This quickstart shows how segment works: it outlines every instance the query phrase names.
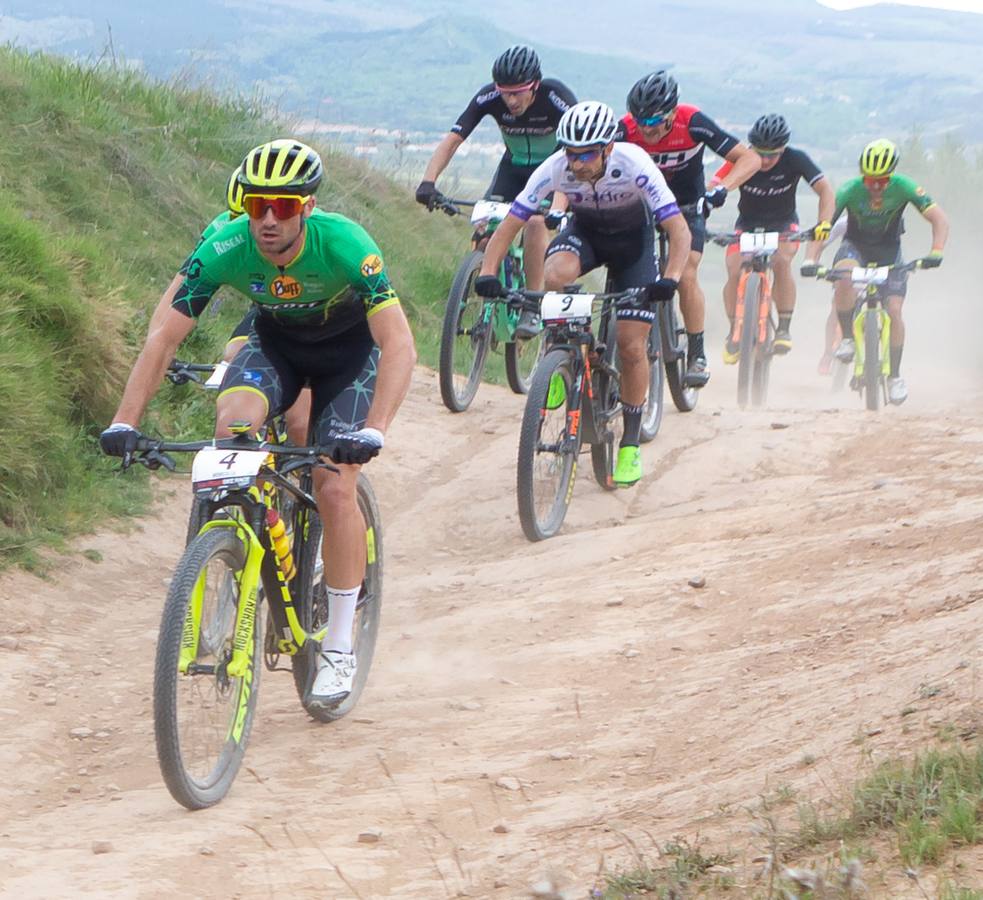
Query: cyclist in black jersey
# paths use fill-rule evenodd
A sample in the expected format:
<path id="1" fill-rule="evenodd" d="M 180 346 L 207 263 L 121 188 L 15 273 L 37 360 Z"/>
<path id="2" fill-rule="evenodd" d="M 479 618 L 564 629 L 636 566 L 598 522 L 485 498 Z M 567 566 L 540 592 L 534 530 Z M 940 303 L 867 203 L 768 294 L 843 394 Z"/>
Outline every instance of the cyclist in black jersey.
<path id="1" fill-rule="evenodd" d="M 804 151 L 788 146 L 791 133 L 785 118 L 777 113 L 759 117 L 747 134 L 752 149 L 761 159 L 761 169 L 740 186 L 739 213 L 736 225 L 738 231 L 764 230 L 770 232 L 797 230 L 799 220 L 796 210 L 796 189 L 800 179 L 809 184 L 819 198 L 817 230 L 821 239 L 828 235 L 835 202 L 835 194 L 829 181 Z M 774 298 L 779 318 L 773 344 L 775 353 L 784 354 L 791 350 L 790 324 L 795 305 L 796 293 L 791 264 L 799 245 L 795 243 L 784 241 L 771 259 L 774 282 Z M 728 247 L 726 262 L 728 277 L 723 292 L 725 310 L 731 323 L 731 330 L 726 341 L 723 356 L 725 364 L 735 364 L 739 358 L 739 346 L 732 338 L 741 260 L 738 246 Z M 719 169 L 710 182 L 711 189 L 725 177 L 731 167 L 728 162 Z M 806 255 L 810 260 L 818 253 L 819 243 L 815 241 L 808 245 Z"/>
<path id="2" fill-rule="evenodd" d="M 417 201 L 431 209 L 437 193 L 436 181 L 461 145 L 484 117 L 491 116 L 499 126 L 506 149 L 485 196 L 511 202 L 515 199 L 539 164 L 553 153 L 557 147 L 556 128 L 564 112 L 577 102 L 573 92 L 560 81 L 542 77 L 539 57 L 532 48 L 520 45 L 508 49 L 496 59 L 492 69 L 493 81 L 480 89 L 433 153 L 416 193 Z M 542 216 L 536 215 L 526 224 L 524 237 L 526 282 L 530 289 L 542 290 L 544 257 L 549 237 Z"/>

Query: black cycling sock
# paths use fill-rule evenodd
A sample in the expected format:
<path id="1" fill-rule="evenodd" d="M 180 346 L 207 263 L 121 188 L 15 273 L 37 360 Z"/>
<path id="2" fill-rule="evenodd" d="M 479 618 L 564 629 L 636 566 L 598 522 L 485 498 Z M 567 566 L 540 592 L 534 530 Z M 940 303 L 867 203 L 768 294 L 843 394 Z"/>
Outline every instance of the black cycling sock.
<path id="1" fill-rule="evenodd" d="M 842 332 L 843 339 L 853 338 L 853 315 L 851 310 L 846 311 L 838 310 L 837 314 L 838 319 Z"/>
<path id="2" fill-rule="evenodd" d="M 890 348 L 890 377 L 899 377 L 900 364 L 903 352 L 903 345 L 896 347 L 892 345 Z"/>
<path id="3" fill-rule="evenodd" d="M 704 344 L 704 332 L 691 333 L 687 332 L 688 342 L 688 359 L 692 360 L 698 357 L 705 357 Z"/>
<path id="4" fill-rule="evenodd" d="M 620 441 L 620 446 L 638 446 L 640 442 L 640 433 L 642 416 L 644 411 L 644 405 L 636 405 L 623 404 L 623 435 Z"/>
<path id="5" fill-rule="evenodd" d="M 790 330 L 790 324 L 792 317 L 792 313 L 779 313 L 778 330 L 788 333 Z"/>

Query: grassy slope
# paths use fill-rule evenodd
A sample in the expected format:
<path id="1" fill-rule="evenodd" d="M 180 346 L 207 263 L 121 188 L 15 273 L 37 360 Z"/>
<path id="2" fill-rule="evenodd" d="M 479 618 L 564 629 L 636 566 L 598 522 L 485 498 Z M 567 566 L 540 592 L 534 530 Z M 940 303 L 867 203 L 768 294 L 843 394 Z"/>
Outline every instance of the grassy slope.
<path id="1" fill-rule="evenodd" d="M 203 224 L 222 207 L 226 175 L 246 149 L 281 132 L 256 102 L 217 97 L 178 86 L 153 85 L 134 74 L 88 68 L 60 59 L 2 49 L 0 55 L 0 271 L 0 539 L 0 560 L 32 560 L 32 547 L 101 522 L 106 515 L 132 511 L 145 501 L 145 480 L 134 474 L 121 479 L 96 449 L 95 437 L 114 412 L 126 373 L 142 341 L 150 311 Z M 360 220 L 380 242 L 420 338 L 422 360 L 433 360 L 432 330 L 465 235 L 442 217 L 427 217 L 401 189 L 351 159 L 331 155 L 320 202 Z M 200 430 L 209 417 L 208 400 L 186 389 L 162 392 L 149 418 L 167 430 Z M 229 300 L 190 337 L 183 356 L 211 359 L 246 306 L 239 297 Z"/>

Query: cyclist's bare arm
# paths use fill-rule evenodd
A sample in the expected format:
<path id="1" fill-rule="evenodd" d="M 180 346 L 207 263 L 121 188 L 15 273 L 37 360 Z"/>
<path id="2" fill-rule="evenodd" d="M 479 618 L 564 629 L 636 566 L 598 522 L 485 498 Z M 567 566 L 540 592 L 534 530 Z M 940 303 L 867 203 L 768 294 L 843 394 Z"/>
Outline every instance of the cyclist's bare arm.
<path id="1" fill-rule="evenodd" d="M 722 185 L 729 191 L 735 190 L 757 172 L 761 165 L 761 158 L 749 147 L 743 144 L 738 144 L 725 154 L 725 159 L 734 165 L 721 179 L 717 182 Z"/>
<path id="2" fill-rule="evenodd" d="M 559 191 L 555 191 L 553 196 L 551 204 L 550 212 L 555 212 L 559 213 L 566 212 L 569 208 L 569 199 L 566 194 Z"/>
<path id="3" fill-rule="evenodd" d="M 938 204 L 933 204 L 922 213 L 923 217 L 932 225 L 932 250 L 941 252 L 943 250 L 949 234 L 949 225 L 948 218 Z"/>
<path id="4" fill-rule="evenodd" d="M 666 270 L 662 275 L 678 282 L 681 278 L 683 271 L 688 259 L 691 245 L 691 236 L 689 228 L 683 215 L 677 213 L 661 221 L 659 225 L 666 233 L 669 239 L 669 246 Z"/>
<path id="5" fill-rule="evenodd" d="M 526 223 L 518 217 L 510 213 L 505 218 L 492 235 L 486 248 L 480 275 L 497 275 L 501 264 L 512 242 Z"/>
<path id="6" fill-rule="evenodd" d="M 172 302 L 177 291 L 183 282 L 184 278 L 183 274 L 177 272 L 167 287 L 161 297 L 153 313 L 148 326 L 147 338 L 159 327 L 167 311 L 171 308 Z"/>
<path id="7" fill-rule="evenodd" d="M 818 207 L 818 216 L 817 221 L 821 223 L 831 221 L 835 208 L 835 192 L 828 178 L 822 176 L 814 182 L 811 186 L 819 198 Z M 814 241 L 807 244 L 805 257 L 808 261 L 818 259 L 823 247 L 823 241 Z"/>
<path id="8" fill-rule="evenodd" d="M 118 409 L 112 422 L 122 422 L 137 427 L 150 401 L 156 392 L 171 361 L 181 343 L 194 328 L 195 320 L 171 308 L 162 315 L 156 327 L 152 329 L 130 374 Z"/>
<path id="9" fill-rule="evenodd" d="M 401 305 L 394 304 L 369 316 L 368 323 L 371 334 L 380 351 L 374 395 L 366 418 L 365 427 L 376 428 L 384 434 L 408 392 L 416 359 L 414 339 Z"/>
<path id="10" fill-rule="evenodd" d="M 454 132 L 448 132 L 436 147 L 428 164 L 422 180 L 435 182 L 447 166 L 462 143 L 464 139 Z"/>

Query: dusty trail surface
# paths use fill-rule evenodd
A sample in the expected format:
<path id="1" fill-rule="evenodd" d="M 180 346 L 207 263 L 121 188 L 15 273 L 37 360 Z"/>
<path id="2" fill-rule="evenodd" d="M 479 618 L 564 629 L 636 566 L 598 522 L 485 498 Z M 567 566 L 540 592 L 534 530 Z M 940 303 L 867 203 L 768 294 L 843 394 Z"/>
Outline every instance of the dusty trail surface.
<path id="1" fill-rule="evenodd" d="M 127 536 L 107 532 L 79 543 L 103 556 L 98 563 L 78 554 L 58 562 L 48 581 L 13 572 L 0 578 L 0 612 L 9 641 L 0 650 L 0 891 L 3 897 L 168 897 L 191 891 L 201 897 L 516 897 L 552 867 L 585 895 L 603 858 L 610 867 L 632 863 L 631 843 L 654 856 L 652 843 L 698 833 L 742 862 L 758 853 L 746 808 L 782 784 L 819 800 L 849 786 L 865 763 L 931 743 L 944 728 L 968 734 L 980 724 L 983 403 L 964 386 L 960 409 L 933 410 L 934 385 L 926 375 L 909 405 L 871 416 L 788 358 L 789 387 L 775 392 L 771 411 L 741 413 L 732 407 L 733 372 L 720 367 L 694 414 L 667 413 L 661 436 L 644 451 L 648 475 L 635 490 L 605 494 L 591 481 L 585 457 L 566 527 L 558 538 L 535 546 L 523 540 L 514 508 L 514 457 L 522 399 L 485 385 L 470 413 L 453 417 L 440 406 L 432 374 L 421 370 L 384 454 L 370 469 L 386 522 L 387 586 L 378 658 L 360 707 L 345 721 L 318 727 L 298 707 L 289 675 L 263 673 L 258 714 L 244 768 L 227 800 L 212 810 L 190 815 L 171 800 L 160 779 L 153 746 L 150 691 L 154 642 L 166 581 L 181 549 L 187 505 L 186 482 L 170 480 L 156 511 Z M 890 871 L 869 884 L 873 897 L 921 896 Z M 983 883 L 983 860 L 963 850 L 964 884 Z M 368 828 L 382 833 L 374 845 L 356 840 Z"/>

